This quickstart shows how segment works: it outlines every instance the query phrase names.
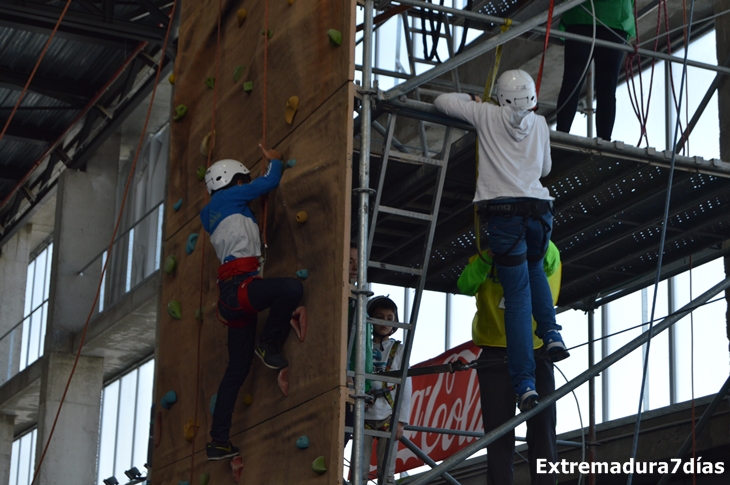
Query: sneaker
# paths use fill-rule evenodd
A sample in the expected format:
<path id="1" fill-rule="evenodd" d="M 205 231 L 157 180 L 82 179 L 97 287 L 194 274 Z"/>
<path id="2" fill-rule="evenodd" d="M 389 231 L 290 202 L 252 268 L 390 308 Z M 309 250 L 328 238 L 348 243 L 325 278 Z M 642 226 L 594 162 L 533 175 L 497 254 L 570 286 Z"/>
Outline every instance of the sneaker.
<path id="1" fill-rule="evenodd" d="M 546 346 L 547 353 L 552 362 L 559 362 L 569 357 L 570 355 L 563 341 L 561 334 L 556 330 L 549 330 L 543 338 L 543 341 Z"/>
<path id="2" fill-rule="evenodd" d="M 255 353 L 261 360 L 265 366 L 271 369 L 278 370 L 288 367 L 288 361 L 281 355 L 276 347 L 261 341 L 256 348 Z"/>
<path id="3" fill-rule="evenodd" d="M 234 457 L 239 455 L 239 448 L 233 446 L 230 441 L 225 444 L 214 442 L 207 443 L 206 448 L 207 460 L 212 461 L 225 460 L 223 459 Z"/>
<path id="4" fill-rule="evenodd" d="M 538 399 L 539 397 L 533 381 L 525 380 L 520 385 L 517 390 L 518 407 L 522 413 L 533 408 L 538 404 Z"/>

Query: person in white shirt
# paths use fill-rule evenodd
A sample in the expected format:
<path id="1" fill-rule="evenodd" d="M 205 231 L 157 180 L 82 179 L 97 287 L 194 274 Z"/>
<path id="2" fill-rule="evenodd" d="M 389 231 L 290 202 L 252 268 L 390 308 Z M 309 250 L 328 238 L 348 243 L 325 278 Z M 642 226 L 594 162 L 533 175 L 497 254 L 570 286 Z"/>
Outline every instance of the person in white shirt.
<path id="1" fill-rule="evenodd" d="M 521 70 L 510 70 L 503 73 L 497 81 L 497 95 L 499 106 L 481 102 L 475 95 L 454 93 L 438 95 L 434 104 L 443 113 L 470 123 L 476 128 L 479 160 L 475 199 L 481 220 L 486 223 L 497 276 L 504 290 L 504 314 L 509 372 L 520 410 L 525 411 L 537 405 L 539 397 L 535 385 L 535 364 L 533 352 L 532 315 L 538 323 L 534 334 L 544 341 L 548 354 L 553 362 L 568 358 L 569 354 L 558 331 L 562 329 L 556 322 L 551 292 L 543 268 L 543 260 L 551 236 L 554 211 L 552 198 L 539 179 L 549 174 L 552 166 L 549 129 L 544 117 L 534 114 L 537 104 L 535 86 L 529 74 Z"/>

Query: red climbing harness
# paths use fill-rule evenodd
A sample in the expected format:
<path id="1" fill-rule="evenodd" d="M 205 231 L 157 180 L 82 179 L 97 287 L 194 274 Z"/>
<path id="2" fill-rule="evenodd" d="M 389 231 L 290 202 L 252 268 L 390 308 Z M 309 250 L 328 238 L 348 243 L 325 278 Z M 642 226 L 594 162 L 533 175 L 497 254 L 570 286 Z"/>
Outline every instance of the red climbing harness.
<path id="1" fill-rule="evenodd" d="M 219 297 L 218 305 L 238 314 L 240 318 L 226 320 L 222 318 L 217 309 L 216 314 L 219 321 L 228 326 L 238 328 L 247 326 L 252 323 L 255 324 L 257 320 L 256 316 L 258 312 L 250 303 L 248 296 L 249 287 L 251 282 L 262 277 L 254 275 L 247 278 L 241 283 L 237 290 L 238 308 L 232 308 L 225 304 Z M 224 282 L 238 275 L 253 273 L 259 272 L 259 261 L 257 257 L 248 257 L 244 258 L 238 258 L 220 266 L 218 270 L 218 278 L 220 282 Z"/>

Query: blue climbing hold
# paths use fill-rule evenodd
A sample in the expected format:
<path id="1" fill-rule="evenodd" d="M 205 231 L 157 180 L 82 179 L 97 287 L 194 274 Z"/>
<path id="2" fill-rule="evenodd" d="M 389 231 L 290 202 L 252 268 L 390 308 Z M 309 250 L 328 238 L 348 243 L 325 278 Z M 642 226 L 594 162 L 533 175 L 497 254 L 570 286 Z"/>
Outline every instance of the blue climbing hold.
<path id="1" fill-rule="evenodd" d="M 215 394 L 212 397 L 211 396 L 209 408 L 210 406 L 210 414 L 213 415 L 217 401 L 217 394 Z"/>
<path id="2" fill-rule="evenodd" d="M 190 485 L 190 482 L 186 480 L 184 480 L 179 481 L 178 485 Z"/>
<path id="3" fill-rule="evenodd" d="M 304 435 L 302 435 L 302 436 L 298 438 L 296 442 L 296 446 L 300 449 L 306 449 L 309 447 L 310 443 L 308 436 Z"/>
<path id="4" fill-rule="evenodd" d="M 290 168 L 294 167 L 296 163 L 296 159 L 291 159 L 286 162 L 286 168 Z"/>
<path id="5" fill-rule="evenodd" d="M 189 256 L 194 251 L 198 238 L 198 233 L 194 233 L 189 235 L 186 246 L 186 252 Z"/>
<path id="6" fill-rule="evenodd" d="M 309 274 L 308 270 L 306 269 L 302 269 L 297 271 L 296 272 L 296 276 L 302 279 L 304 279 L 308 278 Z"/>
<path id="7" fill-rule="evenodd" d="M 174 205 L 173 207 L 175 211 L 179 211 L 179 210 L 181 207 L 183 202 L 183 198 L 180 198 Z"/>
<path id="8" fill-rule="evenodd" d="M 177 402 L 177 396 L 176 391 L 172 390 L 170 391 L 169 391 L 162 397 L 161 401 L 161 405 L 164 409 L 168 409 L 169 410 L 172 406 L 173 404 Z"/>

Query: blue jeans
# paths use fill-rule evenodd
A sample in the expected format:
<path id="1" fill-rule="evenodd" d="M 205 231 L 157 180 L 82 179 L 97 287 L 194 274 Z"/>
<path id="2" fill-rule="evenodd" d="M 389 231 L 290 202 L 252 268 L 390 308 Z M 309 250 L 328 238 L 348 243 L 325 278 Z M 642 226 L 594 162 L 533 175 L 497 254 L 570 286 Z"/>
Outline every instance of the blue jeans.
<path id="1" fill-rule="evenodd" d="M 543 265 L 544 254 L 547 248 L 552 230 L 553 215 L 548 211 L 538 219 L 529 216 L 515 215 L 507 217 L 496 215 L 488 219 L 489 245 L 495 256 L 495 267 L 499 281 L 504 289 L 505 311 L 505 329 L 507 340 L 508 366 L 512 384 L 515 389 L 525 380 L 535 382 L 535 364 L 533 351 L 532 324 L 533 315 L 537 323 L 535 333 L 540 339 L 550 330 L 562 330 L 556 322 L 552 296 Z M 499 199 L 499 203 L 507 204 L 526 199 Z M 506 262 L 498 256 L 512 256 Z"/>

